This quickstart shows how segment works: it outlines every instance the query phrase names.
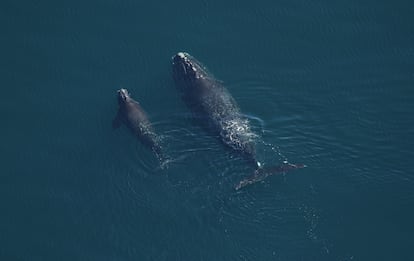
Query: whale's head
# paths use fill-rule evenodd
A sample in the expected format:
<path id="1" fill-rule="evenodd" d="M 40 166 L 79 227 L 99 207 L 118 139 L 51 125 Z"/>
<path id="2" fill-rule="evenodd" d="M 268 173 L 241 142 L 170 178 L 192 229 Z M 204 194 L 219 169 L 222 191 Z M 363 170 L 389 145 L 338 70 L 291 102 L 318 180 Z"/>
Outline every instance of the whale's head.
<path id="1" fill-rule="evenodd" d="M 130 95 L 127 89 L 124 89 L 122 88 L 117 91 L 118 101 L 119 104 L 122 104 L 128 101 L 129 98 L 130 100 Z"/>
<path id="2" fill-rule="evenodd" d="M 189 87 L 193 83 L 198 80 L 203 79 L 207 76 L 206 70 L 203 66 L 199 61 L 189 54 L 185 52 L 179 52 L 172 57 L 173 76 L 175 80 L 181 88 Z"/>

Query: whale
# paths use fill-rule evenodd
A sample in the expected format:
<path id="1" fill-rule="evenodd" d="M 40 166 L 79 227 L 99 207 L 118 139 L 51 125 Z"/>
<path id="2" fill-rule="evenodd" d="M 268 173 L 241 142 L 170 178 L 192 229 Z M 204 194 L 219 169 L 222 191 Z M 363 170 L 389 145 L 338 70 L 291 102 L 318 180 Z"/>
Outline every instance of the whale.
<path id="1" fill-rule="evenodd" d="M 117 90 L 117 98 L 119 107 L 116 115 L 112 122 L 112 127 L 115 129 L 119 128 L 123 124 L 131 131 L 133 135 L 137 137 L 140 142 L 146 147 L 152 150 L 155 154 L 158 159 L 161 163 L 165 159 L 160 143 L 159 136 L 155 132 L 150 121 L 149 120 L 147 114 L 138 102 L 131 97 L 127 89 L 121 89 Z"/>
<path id="2" fill-rule="evenodd" d="M 239 182 L 234 188 L 237 190 L 249 185 L 263 180 L 269 176 L 276 174 L 283 173 L 289 170 L 305 167 L 303 164 L 295 164 L 287 163 L 268 168 L 263 167 L 261 163 L 256 159 L 256 146 L 258 137 L 252 130 L 248 120 L 242 113 L 236 101 L 224 85 L 211 74 L 202 63 L 187 52 L 179 52 L 172 57 L 172 72 L 175 84 L 180 93 L 184 102 L 196 116 L 203 127 L 210 133 L 218 137 L 221 142 L 227 147 L 238 154 L 250 164 L 254 170 L 252 174 Z"/>

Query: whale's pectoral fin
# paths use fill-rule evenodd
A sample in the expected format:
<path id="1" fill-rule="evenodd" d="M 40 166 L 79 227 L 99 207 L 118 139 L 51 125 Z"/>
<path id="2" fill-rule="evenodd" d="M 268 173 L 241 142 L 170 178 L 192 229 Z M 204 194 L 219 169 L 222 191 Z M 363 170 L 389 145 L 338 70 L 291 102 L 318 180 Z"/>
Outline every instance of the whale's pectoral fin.
<path id="1" fill-rule="evenodd" d="M 119 128 L 122 124 L 122 115 L 119 110 L 117 114 L 115 117 L 112 122 L 112 126 L 114 130 L 115 129 Z"/>

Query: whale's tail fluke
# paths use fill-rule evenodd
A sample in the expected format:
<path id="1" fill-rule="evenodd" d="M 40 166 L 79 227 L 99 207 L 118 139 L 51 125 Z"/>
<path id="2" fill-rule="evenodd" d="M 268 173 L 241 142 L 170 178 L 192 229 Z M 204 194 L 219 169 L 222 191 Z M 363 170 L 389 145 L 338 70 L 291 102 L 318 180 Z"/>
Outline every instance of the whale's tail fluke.
<path id="1" fill-rule="evenodd" d="M 281 174 L 286 172 L 290 170 L 302 168 L 306 167 L 306 165 L 302 164 L 301 164 L 282 163 L 284 164 L 275 167 L 271 167 L 267 168 L 265 167 L 256 169 L 253 175 L 242 180 L 235 186 L 235 189 L 238 190 L 248 185 L 250 185 L 263 180 L 268 177 L 268 176 Z"/>

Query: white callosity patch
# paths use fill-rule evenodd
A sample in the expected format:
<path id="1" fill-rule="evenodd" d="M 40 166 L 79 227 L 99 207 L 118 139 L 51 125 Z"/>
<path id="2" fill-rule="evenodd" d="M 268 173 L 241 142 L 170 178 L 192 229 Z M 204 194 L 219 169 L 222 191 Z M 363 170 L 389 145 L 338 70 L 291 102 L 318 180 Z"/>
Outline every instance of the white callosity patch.
<path id="1" fill-rule="evenodd" d="M 188 53 L 182 52 L 178 52 L 177 55 L 181 58 L 185 59 L 187 54 Z"/>
<path id="2" fill-rule="evenodd" d="M 186 74 L 191 70 L 195 74 L 191 74 L 197 79 L 203 79 L 209 74 L 206 68 L 196 60 L 189 54 L 185 52 L 178 52 L 176 56 L 177 56 L 181 59 L 181 63 L 183 68 L 184 74 Z"/>

